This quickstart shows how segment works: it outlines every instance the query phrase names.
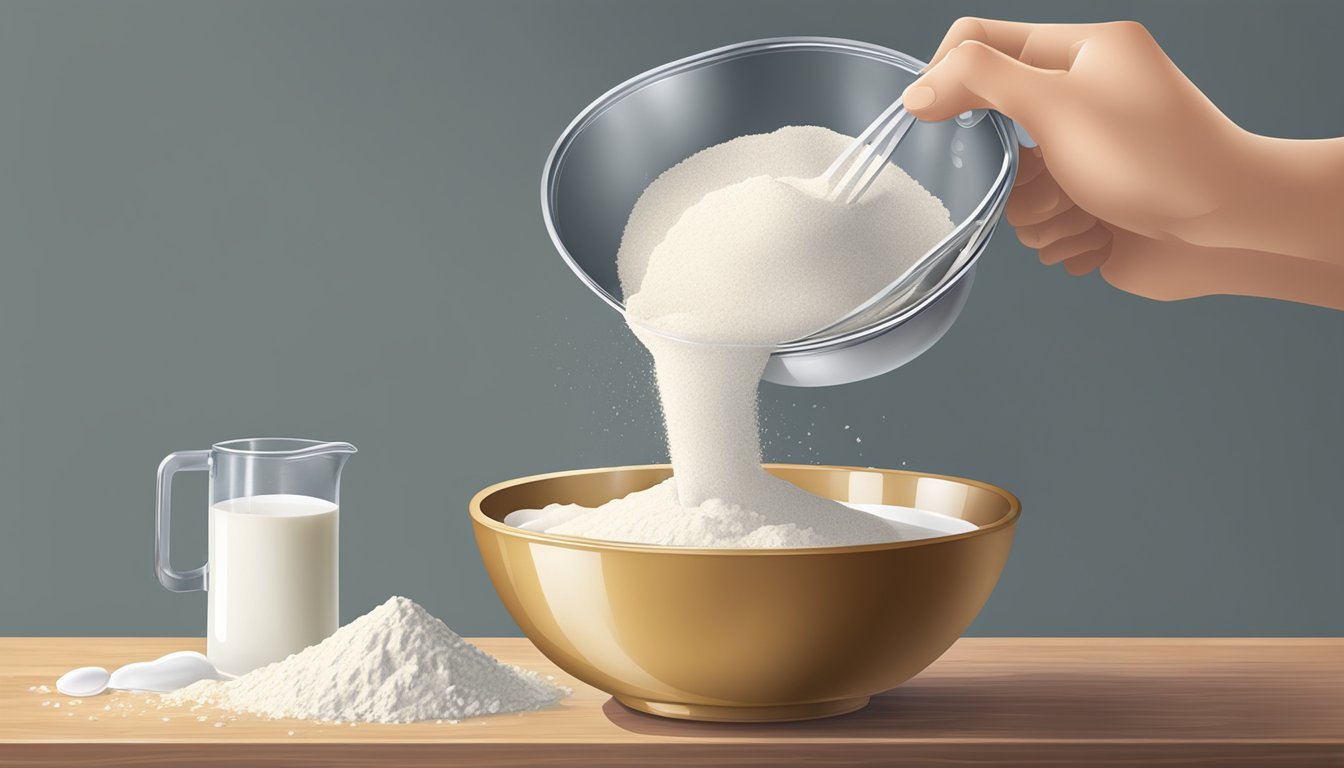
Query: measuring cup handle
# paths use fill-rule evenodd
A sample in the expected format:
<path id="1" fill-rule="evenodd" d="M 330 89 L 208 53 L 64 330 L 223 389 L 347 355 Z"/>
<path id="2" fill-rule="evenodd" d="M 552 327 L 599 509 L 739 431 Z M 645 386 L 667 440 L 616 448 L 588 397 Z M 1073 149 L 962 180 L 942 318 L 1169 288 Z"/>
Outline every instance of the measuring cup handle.
<path id="1" fill-rule="evenodd" d="M 171 568 L 170 548 L 171 494 L 173 475 L 180 471 L 203 471 L 209 469 L 211 450 L 197 450 L 172 453 L 161 462 L 157 472 L 155 562 L 155 572 L 162 585 L 172 592 L 184 592 L 204 590 L 206 585 L 205 577 L 207 564 L 183 574 Z"/>

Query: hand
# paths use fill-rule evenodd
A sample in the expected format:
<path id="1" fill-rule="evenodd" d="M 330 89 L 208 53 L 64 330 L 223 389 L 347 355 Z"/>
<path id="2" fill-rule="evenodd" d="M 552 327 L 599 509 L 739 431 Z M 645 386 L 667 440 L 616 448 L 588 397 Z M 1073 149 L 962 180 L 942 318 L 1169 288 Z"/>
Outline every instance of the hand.
<path id="1" fill-rule="evenodd" d="M 1039 251 L 1042 263 L 1062 265 L 1075 276 L 1098 270 L 1115 287 L 1157 300 L 1221 293 L 1260 295 L 1344 308 L 1344 261 L 1336 244 L 1344 240 L 1336 213 L 1344 202 L 1344 146 L 1340 141 L 1290 142 L 1247 134 L 1226 117 L 1184 76 L 1141 25 L 1131 22 L 1085 25 L 1040 25 L 964 18 L 953 25 L 925 73 L 903 94 L 907 108 L 924 120 L 943 120 L 973 108 L 995 108 L 1019 122 L 1040 145 L 1021 152 L 1018 177 L 1005 214 L 1024 244 Z M 1320 166 L 1339 166 L 1340 172 L 1323 174 Z"/>

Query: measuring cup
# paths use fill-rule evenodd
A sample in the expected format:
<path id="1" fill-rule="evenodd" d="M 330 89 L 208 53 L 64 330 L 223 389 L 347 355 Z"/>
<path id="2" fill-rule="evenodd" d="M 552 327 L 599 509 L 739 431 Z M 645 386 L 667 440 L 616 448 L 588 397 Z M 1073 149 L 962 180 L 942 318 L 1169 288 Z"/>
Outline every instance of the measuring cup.
<path id="1" fill-rule="evenodd" d="M 340 476 L 346 461 L 357 450 L 350 443 L 284 438 L 255 438 L 219 442 L 210 449 L 170 453 L 158 467 L 156 509 L 156 573 L 163 586 L 174 592 L 207 590 L 207 656 L 219 671 L 235 676 L 284 658 L 326 638 L 338 628 L 338 536 Z M 171 491 L 174 474 L 185 470 L 209 472 L 208 563 L 185 573 L 172 569 L 170 554 Z"/>
<path id="2" fill-rule="evenodd" d="M 616 257 L 627 218 L 644 188 L 667 169 L 703 149 L 743 135 L 767 133 L 788 125 L 819 125 L 853 136 L 858 134 L 917 78 L 925 63 L 897 51 L 858 41 L 818 37 L 787 37 L 746 42 L 702 53 L 652 69 L 613 88 L 579 113 L 559 138 L 544 166 L 541 187 L 543 217 L 554 245 L 570 268 L 603 302 L 625 313 Z M 792 386 L 824 386 L 861 380 L 891 371 L 925 352 L 946 333 L 966 303 L 978 259 L 1000 219 L 1016 173 L 1018 142 L 1010 119 L 991 111 L 977 121 L 916 122 L 892 159 L 945 204 L 957 226 L 923 259 L 914 286 L 817 333 L 774 347 L 763 379 Z"/>

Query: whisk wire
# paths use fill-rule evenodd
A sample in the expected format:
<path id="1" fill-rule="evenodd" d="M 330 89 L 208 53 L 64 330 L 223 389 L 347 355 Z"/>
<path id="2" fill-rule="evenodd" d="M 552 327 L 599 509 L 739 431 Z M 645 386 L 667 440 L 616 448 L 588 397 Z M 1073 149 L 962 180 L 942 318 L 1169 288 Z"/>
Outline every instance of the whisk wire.
<path id="1" fill-rule="evenodd" d="M 914 123 L 916 118 L 905 110 L 900 100 L 890 106 L 859 135 L 837 158 L 822 176 L 830 186 L 827 199 L 852 204 L 858 201 L 872 185 Z M 834 180 L 843 168 L 844 174 Z"/>

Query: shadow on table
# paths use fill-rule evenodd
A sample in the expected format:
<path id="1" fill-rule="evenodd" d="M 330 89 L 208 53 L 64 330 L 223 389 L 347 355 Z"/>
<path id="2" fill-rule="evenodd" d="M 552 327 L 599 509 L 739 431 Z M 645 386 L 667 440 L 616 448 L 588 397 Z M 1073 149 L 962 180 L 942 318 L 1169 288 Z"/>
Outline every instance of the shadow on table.
<path id="1" fill-rule="evenodd" d="M 1265 709 L 1246 705 L 1254 695 L 1244 677 L 1240 680 L 1219 676 L 1160 676 L 1025 674 L 990 678 L 945 679 L 923 683 L 917 680 L 874 697 L 867 708 L 845 715 L 821 720 L 768 724 L 707 723 L 667 719 L 630 710 L 612 698 L 603 705 L 603 712 L 614 725 L 633 733 L 661 736 L 794 739 L 838 738 L 849 739 L 880 738 L 954 739 L 1028 736 L 1039 739 L 1097 739 L 1130 737 L 1141 732 L 1152 738 L 1181 735 L 1194 727 L 1245 737 L 1300 730 L 1321 715 L 1293 707 Z"/>

